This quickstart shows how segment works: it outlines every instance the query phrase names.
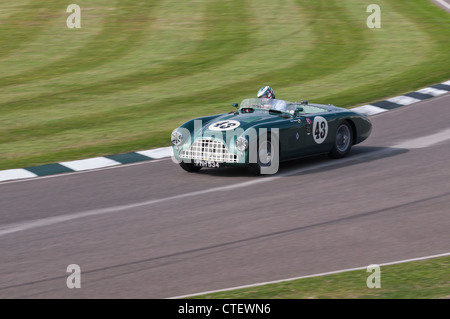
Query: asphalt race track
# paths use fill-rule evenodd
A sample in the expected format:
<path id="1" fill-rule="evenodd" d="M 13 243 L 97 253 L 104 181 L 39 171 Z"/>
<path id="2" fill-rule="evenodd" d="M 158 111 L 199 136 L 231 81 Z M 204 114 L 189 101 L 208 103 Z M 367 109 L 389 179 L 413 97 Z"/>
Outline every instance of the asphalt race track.
<path id="1" fill-rule="evenodd" d="M 254 177 L 244 169 L 205 169 L 197 173 L 186 173 L 169 159 L 80 173 L 0 183 L 0 298 L 163 298 L 306 275 L 450 252 L 450 111 L 450 93 L 442 96 L 372 116 L 373 133 L 367 141 L 354 147 L 349 157 L 337 161 L 323 156 L 283 163 L 277 175 Z M 66 282 L 68 277 L 67 266 L 77 263 L 81 270 L 81 288 L 68 289 Z"/>

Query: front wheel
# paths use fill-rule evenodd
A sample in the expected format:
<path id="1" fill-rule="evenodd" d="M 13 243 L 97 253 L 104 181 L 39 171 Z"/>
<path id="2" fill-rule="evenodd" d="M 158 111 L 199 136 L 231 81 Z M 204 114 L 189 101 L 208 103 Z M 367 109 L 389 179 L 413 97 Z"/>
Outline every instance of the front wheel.
<path id="1" fill-rule="evenodd" d="M 202 167 L 200 166 L 196 166 L 192 163 L 190 163 L 180 162 L 179 164 L 182 169 L 188 172 L 195 172 L 199 171 Z"/>
<path id="2" fill-rule="evenodd" d="M 330 153 L 331 158 L 342 158 L 348 155 L 351 149 L 353 142 L 353 131 L 351 126 L 349 122 L 345 121 L 339 125 L 337 129 L 334 143 L 333 148 Z"/>
<path id="3" fill-rule="evenodd" d="M 276 171 L 278 170 L 279 152 L 279 145 L 276 141 L 272 142 L 272 137 L 270 133 L 268 133 L 266 138 L 260 139 L 258 143 L 257 154 L 257 163 L 250 163 L 248 167 L 249 172 L 255 175 L 260 175 L 264 169 L 267 170 L 273 167 L 276 167 Z M 270 173 L 276 173 L 275 172 Z"/>

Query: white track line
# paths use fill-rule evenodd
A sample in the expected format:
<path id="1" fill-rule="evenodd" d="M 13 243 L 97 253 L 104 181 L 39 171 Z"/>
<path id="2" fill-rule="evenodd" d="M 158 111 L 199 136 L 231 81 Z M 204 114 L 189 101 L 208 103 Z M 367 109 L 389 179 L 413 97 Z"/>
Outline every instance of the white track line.
<path id="1" fill-rule="evenodd" d="M 400 148 L 412 149 L 419 148 L 423 148 L 431 146 L 445 141 L 449 139 L 450 139 L 450 129 L 446 129 L 446 130 L 430 135 L 399 143 L 393 147 Z"/>
<path id="2" fill-rule="evenodd" d="M 208 193 L 231 190 L 237 188 L 246 187 L 254 184 L 276 179 L 280 178 L 284 175 L 278 175 L 269 177 L 256 179 L 251 181 L 225 186 L 212 188 L 205 190 L 198 191 L 152 200 L 140 202 L 132 204 L 115 206 L 101 209 L 98 209 L 75 213 L 65 215 L 46 218 L 31 221 L 0 226 L 0 236 L 18 232 L 61 223 L 87 217 L 102 215 L 151 205 L 162 202 L 175 200 L 193 196 L 203 195 Z"/>
<path id="3" fill-rule="evenodd" d="M 331 275 L 346 272 L 367 269 L 367 266 L 362 266 L 360 267 L 352 268 L 321 273 L 303 276 L 284 279 L 273 281 L 264 282 L 252 284 L 223 289 L 215 290 L 204 292 L 173 297 L 167 298 L 165 299 L 179 299 L 208 294 L 228 291 L 232 290 L 248 288 L 284 282 L 315 277 Z M 450 252 L 441 254 L 415 258 L 380 264 L 376 264 L 379 266 L 386 266 L 404 263 L 429 259 L 441 257 L 450 256 Z"/>
<path id="4" fill-rule="evenodd" d="M 449 4 L 443 0 L 436 0 L 436 1 L 449 10 L 450 10 L 450 4 Z"/>

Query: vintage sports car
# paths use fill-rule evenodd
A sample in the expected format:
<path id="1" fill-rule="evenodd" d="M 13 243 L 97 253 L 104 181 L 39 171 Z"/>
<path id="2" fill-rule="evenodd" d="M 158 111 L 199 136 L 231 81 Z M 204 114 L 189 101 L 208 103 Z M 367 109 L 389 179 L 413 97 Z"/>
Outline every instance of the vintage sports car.
<path id="1" fill-rule="evenodd" d="M 350 152 L 352 145 L 360 143 L 369 137 L 372 127 L 370 120 L 364 115 L 342 108 L 333 105 L 311 104 L 306 101 L 298 102 L 283 101 L 279 109 L 280 100 L 261 98 L 249 98 L 242 101 L 240 105 L 233 103 L 237 110 L 229 113 L 198 118 L 188 121 L 173 131 L 171 138 L 173 149 L 173 155 L 172 159 L 188 172 L 198 171 L 203 167 L 248 166 L 249 170 L 256 174 L 275 174 L 278 170 L 279 162 L 327 152 L 332 158 L 342 158 Z"/>

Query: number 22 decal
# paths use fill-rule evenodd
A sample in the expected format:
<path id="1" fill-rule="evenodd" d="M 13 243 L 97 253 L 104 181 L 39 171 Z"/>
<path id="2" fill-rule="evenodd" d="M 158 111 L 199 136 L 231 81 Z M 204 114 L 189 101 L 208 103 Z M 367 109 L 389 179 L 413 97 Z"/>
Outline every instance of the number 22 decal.
<path id="1" fill-rule="evenodd" d="M 328 130 L 328 124 L 325 118 L 324 118 L 320 116 L 316 116 L 314 119 L 313 128 L 313 133 L 314 139 L 317 144 L 319 144 L 323 143 L 327 136 Z"/>

